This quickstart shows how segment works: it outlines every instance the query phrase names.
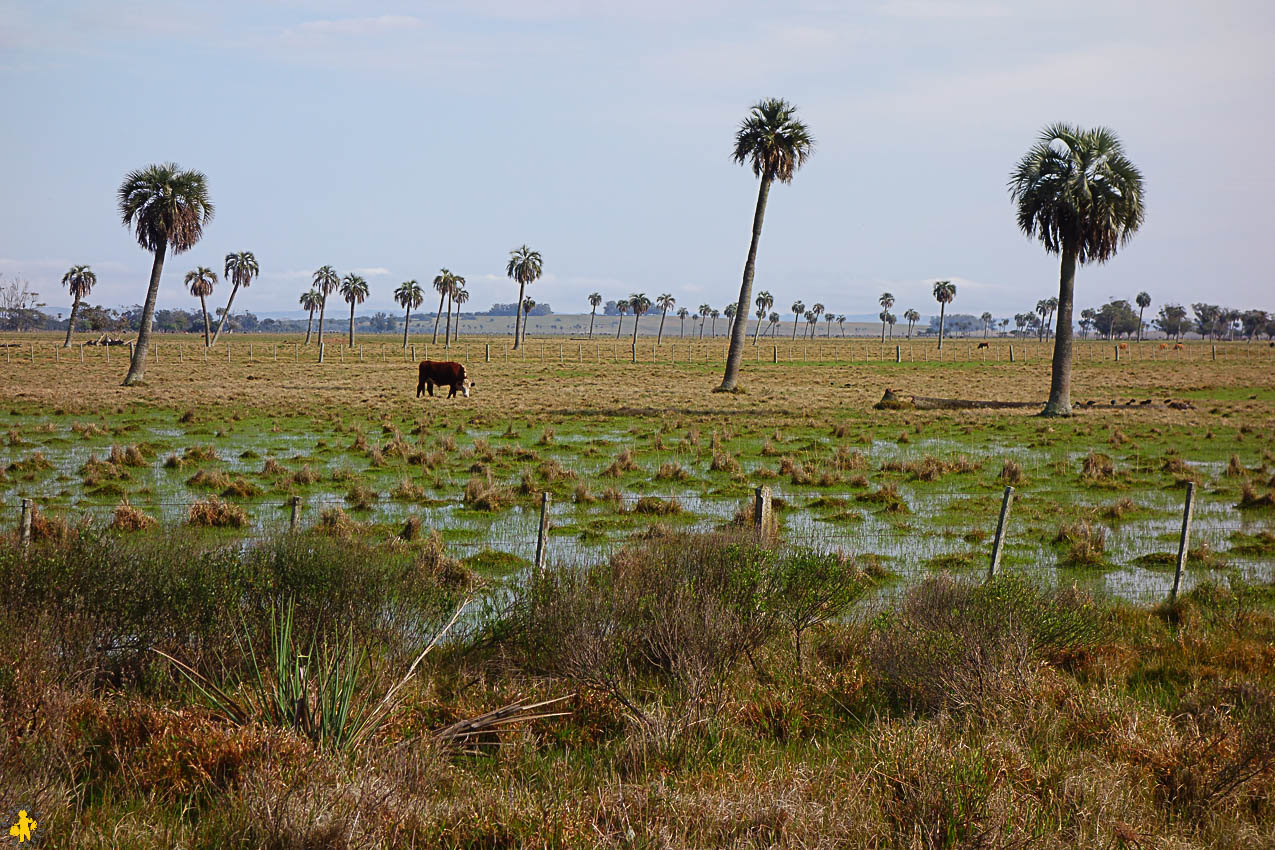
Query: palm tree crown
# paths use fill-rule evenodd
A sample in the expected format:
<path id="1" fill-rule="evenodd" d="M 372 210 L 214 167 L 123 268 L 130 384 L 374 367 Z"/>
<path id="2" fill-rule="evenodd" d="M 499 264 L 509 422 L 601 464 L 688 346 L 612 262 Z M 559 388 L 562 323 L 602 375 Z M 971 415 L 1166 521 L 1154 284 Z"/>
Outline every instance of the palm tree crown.
<path id="1" fill-rule="evenodd" d="M 732 158 L 739 164 L 749 164 L 755 176 L 788 183 L 813 152 L 815 141 L 806 125 L 796 117 L 796 107 L 781 99 L 766 99 L 754 105 L 737 130 Z"/>
<path id="2" fill-rule="evenodd" d="M 230 281 L 235 287 L 249 287 L 252 280 L 259 275 L 259 267 L 253 252 L 228 253 L 225 258 L 224 277 Z"/>
<path id="3" fill-rule="evenodd" d="M 949 303 L 953 300 L 956 293 L 956 286 L 948 280 L 936 281 L 933 287 L 933 295 L 937 301 L 944 304 Z"/>
<path id="4" fill-rule="evenodd" d="M 395 291 L 393 295 L 395 302 L 409 311 L 416 309 L 423 303 L 424 297 L 423 289 L 417 281 L 413 279 L 402 283 Z"/>
<path id="5" fill-rule="evenodd" d="M 340 286 L 340 292 L 344 300 L 352 304 L 362 303 L 368 297 L 369 289 L 367 282 L 362 276 L 352 273 L 346 275 L 342 280 Z"/>
<path id="6" fill-rule="evenodd" d="M 171 247 L 174 253 L 181 253 L 193 247 L 202 236 L 202 230 L 213 219 L 214 207 L 208 196 L 206 176 L 196 171 L 182 171 L 176 163 L 164 163 L 128 173 L 118 192 L 118 202 L 124 225 L 133 227 L 139 246 L 156 253 L 162 247 Z"/>
<path id="7" fill-rule="evenodd" d="M 97 281 L 96 275 L 87 264 L 73 265 L 63 277 L 61 282 L 76 301 L 88 296 Z"/>
<path id="8" fill-rule="evenodd" d="M 314 288 L 300 294 L 299 303 L 302 309 L 312 312 L 320 307 L 323 299 L 322 295 Z"/>
<path id="9" fill-rule="evenodd" d="M 204 298 L 212 294 L 218 281 L 218 277 L 215 271 L 206 267 L 200 266 L 186 274 L 184 282 L 192 296 Z"/>

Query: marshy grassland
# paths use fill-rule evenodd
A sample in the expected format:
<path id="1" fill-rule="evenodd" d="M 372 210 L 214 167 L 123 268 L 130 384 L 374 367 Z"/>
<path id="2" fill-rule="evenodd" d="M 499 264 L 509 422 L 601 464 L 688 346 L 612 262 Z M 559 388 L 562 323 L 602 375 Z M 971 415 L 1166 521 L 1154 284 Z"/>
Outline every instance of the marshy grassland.
<path id="1" fill-rule="evenodd" d="M 0 477 L 5 545 L 0 555 L 0 798 L 35 808 L 47 847 L 502 847 L 507 846 L 1262 847 L 1275 841 L 1275 364 L 1260 346 L 1189 344 L 1184 352 L 1079 342 L 1070 420 L 1039 420 L 1026 409 L 874 410 L 886 387 L 903 396 L 1043 402 L 1048 384 L 1048 345 L 996 340 L 986 354 L 965 341 L 901 343 L 904 363 L 873 340 L 776 341 L 746 352 L 741 394 L 714 394 L 725 343 L 640 342 L 636 365 L 626 342 L 543 339 L 505 360 L 506 339 L 470 339 L 427 356 L 465 360 L 476 387 L 471 399 L 415 398 L 415 368 L 396 342 L 364 339 L 363 350 L 292 351 L 297 338 L 251 337 L 204 355 L 198 340 L 160 338 L 143 387 L 121 388 L 126 353 L 71 349 L 53 357 L 52 338 L 16 337 L 0 376 Z M 1198 495 L 1185 595 L 1166 604 L 1186 482 Z M 1005 484 L 1017 488 L 1003 577 L 981 582 Z M 776 492 L 780 538 L 758 543 L 748 531 L 748 499 L 764 483 Z M 552 494 L 549 565 L 539 576 L 528 570 L 541 492 Z M 18 500 L 35 501 L 30 548 L 17 546 Z M 302 504 L 298 530 L 286 530 L 292 497 Z"/>

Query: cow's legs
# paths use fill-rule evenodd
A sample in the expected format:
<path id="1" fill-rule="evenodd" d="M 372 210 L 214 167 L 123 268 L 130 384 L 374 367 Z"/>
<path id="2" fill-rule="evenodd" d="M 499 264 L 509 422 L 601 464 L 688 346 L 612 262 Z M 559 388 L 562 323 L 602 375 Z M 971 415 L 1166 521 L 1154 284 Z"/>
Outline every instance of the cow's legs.
<path id="1" fill-rule="evenodd" d="M 433 398 L 434 392 L 434 383 L 431 381 L 427 381 L 427 388 L 429 396 Z"/>

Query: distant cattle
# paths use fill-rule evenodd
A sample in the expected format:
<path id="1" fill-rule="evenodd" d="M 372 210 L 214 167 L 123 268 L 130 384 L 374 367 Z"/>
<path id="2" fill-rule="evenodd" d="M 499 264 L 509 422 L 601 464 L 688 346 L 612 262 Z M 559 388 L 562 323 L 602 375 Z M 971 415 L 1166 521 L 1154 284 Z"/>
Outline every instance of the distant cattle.
<path id="1" fill-rule="evenodd" d="M 1175 343 L 1173 350 L 1177 351 L 1184 350 L 1184 345 L 1181 343 Z"/>
<path id="2" fill-rule="evenodd" d="M 1158 346 L 1160 350 L 1164 350 L 1168 348 L 1167 344 L 1166 343 L 1162 343 Z"/>
<path id="3" fill-rule="evenodd" d="M 1128 344 L 1126 343 L 1120 343 L 1118 347 L 1120 351 L 1127 351 L 1128 349 Z"/>
<path id="4" fill-rule="evenodd" d="M 989 343 L 985 342 L 979 342 L 977 345 L 977 349 L 989 349 Z"/>
<path id="5" fill-rule="evenodd" d="M 460 363 L 448 361 L 426 361 L 419 363 L 419 380 L 416 394 L 418 398 L 427 392 L 432 398 L 434 385 L 450 387 L 448 398 L 452 398 L 459 392 L 468 399 L 471 388 L 475 385 L 467 378 L 465 367 Z"/>

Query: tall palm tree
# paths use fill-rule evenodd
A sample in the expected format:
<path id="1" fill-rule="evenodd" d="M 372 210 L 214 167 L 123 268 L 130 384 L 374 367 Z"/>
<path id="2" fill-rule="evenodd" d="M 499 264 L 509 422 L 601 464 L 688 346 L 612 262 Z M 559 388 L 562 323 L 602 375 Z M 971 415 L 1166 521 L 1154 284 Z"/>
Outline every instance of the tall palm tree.
<path id="1" fill-rule="evenodd" d="M 994 317 L 989 311 L 986 311 L 979 317 L 983 325 L 984 333 L 984 339 L 987 339 L 989 329 Z"/>
<path id="2" fill-rule="evenodd" d="M 195 246 L 214 214 L 214 208 L 209 198 L 205 174 L 195 171 L 183 171 L 174 163 L 166 163 L 127 173 L 118 191 L 118 203 L 123 225 L 133 228 L 139 246 L 153 253 L 152 270 L 142 313 L 138 337 L 124 382 L 125 387 L 134 385 L 143 379 L 154 312 L 167 248 L 171 247 L 175 255 Z"/>
<path id="3" fill-rule="evenodd" d="M 210 330 L 209 319 L 206 306 L 206 297 L 211 295 L 218 280 L 217 275 L 214 270 L 200 266 L 186 274 L 184 282 L 190 293 L 200 299 L 204 328 L 206 348 L 210 345 Z"/>
<path id="4" fill-rule="evenodd" d="M 440 300 L 436 315 L 431 344 L 436 344 L 438 324 L 442 314 L 444 302 L 447 296 L 451 292 L 455 276 L 446 268 L 442 268 L 432 282 L 432 287 L 440 294 Z"/>
<path id="5" fill-rule="evenodd" d="M 661 319 L 657 336 L 657 346 L 662 342 L 662 333 L 667 312 L 676 305 L 676 298 L 671 294 L 665 293 L 658 296 L 655 301 L 656 306 L 661 309 Z"/>
<path id="6" fill-rule="evenodd" d="M 811 338 L 814 338 L 815 331 L 817 328 L 817 322 L 825 310 L 824 304 L 817 302 L 811 307 L 811 313 L 813 316 L 813 322 L 811 323 L 810 334 Z"/>
<path id="7" fill-rule="evenodd" d="M 418 282 L 414 279 L 402 283 L 394 292 L 394 300 L 401 306 L 405 308 L 405 324 L 403 342 L 403 348 L 407 349 L 410 326 L 410 319 L 411 311 L 418 308 L 424 301 L 424 291 Z"/>
<path id="8" fill-rule="evenodd" d="M 1048 327 L 1052 321 L 1058 306 L 1058 301 L 1056 297 L 1051 297 L 1045 301 L 1048 308 L 1048 317 L 1046 318 L 1047 332 L 1048 334 Z M 1056 337 L 1056 328 L 1054 334 Z"/>
<path id="9" fill-rule="evenodd" d="M 908 329 L 907 338 L 910 340 L 915 323 L 919 321 L 921 317 L 917 310 L 910 308 L 904 312 L 904 318 L 908 321 L 909 325 Z"/>
<path id="10" fill-rule="evenodd" d="M 507 276 L 520 284 L 519 303 L 523 303 L 525 299 L 525 287 L 540 278 L 542 274 L 542 259 L 541 255 L 524 244 L 511 252 L 507 267 Z M 521 315 L 516 321 L 514 349 L 518 348 L 520 344 L 521 326 Z"/>
<path id="11" fill-rule="evenodd" d="M 715 327 L 716 319 L 720 317 L 721 313 L 718 309 L 714 308 L 710 310 L 710 314 L 712 321 L 710 338 L 715 338 Z"/>
<path id="12" fill-rule="evenodd" d="M 806 125 L 797 118 L 795 107 L 781 99 L 766 99 L 757 103 L 736 131 L 733 158 L 737 164 L 748 164 L 759 181 L 750 245 L 743 272 L 736 314 L 745 317 L 750 305 L 756 258 L 769 190 L 774 181 L 788 183 L 813 152 L 815 142 Z M 735 389 L 742 358 L 745 331 L 744 323 L 734 323 L 723 379 L 718 391 L 731 391 Z"/>
<path id="13" fill-rule="evenodd" d="M 830 312 L 825 314 L 825 319 L 827 324 L 825 337 L 830 338 L 831 334 L 831 325 L 835 319 L 835 315 Z"/>
<path id="14" fill-rule="evenodd" d="M 312 278 L 313 286 L 319 293 L 322 299 L 319 309 L 320 314 L 318 339 L 321 346 L 323 345 L 326 298 L 339 286 L 340 278 L 335 269 L 329 265 L 324 265 L 314 272 Z"/>
<path id="15" fill-rule="evenodd" d="M 1126 156 L 1115 133 L 1105 128 L 1086 130 L 1060 123 L 1046 128 L 1033 148 L 1020 161 L 1010 177 L 1010 195 L 1017 208 L 1017 224 L 1026 235 L 1040 239 L 1047 252 L 1061 255 L 1057 332 L 1052 364 L 1050 397 L 1041 415 L 1066 416 L 1071 414 L 1070 391 L 1073 350 L 1073 307 L 1076 264 L 1090 262 L 1102 263 L 1116 255 L 1118 247 L 1128 243 L 1145 218 L 1142 175 Z"/>
<path id="16" fill-rule="evenodd" d="M 350 273 L 343 278 L 340 285 L 340 292 L 342 296 L 350 305 L 348 346 L 352 349 L 354 345 L 354 323 L 355 305 L 361 303 L 368 297 L 369 291 L 368 285 L 365 279 L 359 275 Z"/>
<path id="17" fill-rule="evenodd" d="M 799 300 L 791 304 L 791 308 L 794 313 L 794 325 L 792 338 L 794 341 L 797 333 L 798 322 L 806 308 L 803 302 Z"/>
<path id="18" fill-rule="evenodd" d="M 945 321 L 945 305 L 953 300 L 956 292 L 956 286 L 949 280 L 935 281 L 933 288 L 933 295 L 940 304 L 941 309 L 938 348 L 941 352 L 944 337 Z"/>
<path id="19" fill-rule="evenodd" d="M 233 285 L 225 310 L 222 314 L 217 330 L 209 346 L 215 346 L 231 313 L 231 306 L 239 287 L 247 288 L 253 279 L 259 275 L 259 268 L 255 257 L 251 251 L 226 254 L 223 279 L 231 281 Z"/>
<path id="20" fill-rule="evenodd" d="M 702 304 L 698 307 L 700 326 L 700 338 L 702 339 L 705 324 L 712 309 L 711 305 L 707 304 Z"/>
<path id="21" fill-rule="evenodd" d="M 1139 307 L 1138 341 L 1141 342 L 1143 338 L 1143 314 L 1145 310 L 1151 303 L 1151 298 L 1148 292 L 1142 291 L 1135 296 L 1135 302 Z"/>
<path id="22" fill-rule="evenodd" d="M 302 293 L 299 299 L 299 303 L 302 308 L 308 310 L 308 318 L 306 338 L 304 344 L 308 345 L 311 339 L 313 324 L 313 314 L 316 309 L 320 309 L 324 297 L 316 290 L 312 288 L 306 292 Z M 205 313 L 205 332 L 207 337 L 207 322 Z"/>
<path id="23" fill-rule="evenodd" d="M 1038 330 L 1038 340 L 1043 339 L 1047 325 L 1045 318 L 1049 311 L 1048 302 L 1044 299 L 1040 299 L 1035 306 L 1035 313 L 1040 316 L 1041 320 Z"/>
<path id="24" fill-rule="evenodd" d="M 805 332 L 803 334 L 803 338 L 809 337 L 812 325 L 815 321 L 815 317 L 813 309 L 806 311 L 804 315 L 806 326 Z"/>
<path id="25" fill-rule="evenodd" d="M 460 328 L 461 306 L 469 301 L 470 295 L 465 287 L 466 282 L 464 277 L 457 277 L 455 290 L 453 294 L 453 302 L 456 306 L 456 315 L 455 338 L 459 341 L 460 333 Z"/>
<path id="26" fill-rule="evenodd" d="M 630 296 L 629 301 L 629 305 L 635 317 L 633 336 L 633 344 L 636 345 L 640 316 L 647 312 L 651 306 L 651 300 L 643 293 L 635 293 Z"/>
<path id="27" fill-rule="evenodd" d="M 777 312 L 771 312 L 767 318 L 770 325 L 772 339 L 776 336 L 781 318 L 780 314 Z"/>
<path id="28" fill-rule="evenodd" d="M 730 336 L 736 314 L 736 305 L 732 303 L 724 306 L 722 312 L 728 322 L 728 330 L 727 335 Z"/>
<path id="29" fill-rule="evenodd" d="M 603 298 L 599 293 L 595 292 L 588 295 L 588 301 L 591 307 L 591 314 L 588 339 L 592 337 L 597 307 L 602 304 Z"/>
<path id="30" fill-rule="evenodd" d="M 689 310 L 685 307 L 682 307 L 677 310 L 677 315 L 681 323 L 681 327 L 679 336 L 684 339 L 684 328 L 686 319 L 689 314 Z"/>
<path id="31" fill-rule="evenodd" d="M 525 336 L 528 329 L 530 312 L 535 308 L 536 302 L 530 296 L 523 298 L 522 303 L 523 320 L 522 327 L 522 334 L 525 342 Z"/>
<path id="32" fill-rule="evenodd" d="M 846 316 L 842 314 L 837 316 L 836 320 L 839 326 L 839 336 L 844 338 L 844 324 L 846 320 Z"/>
<path id="33" fill-rule="evenodd" d="M 897 316 L 891 312 L 887 312 L 887 322 L 889 326 L 890 330 L 890 338 L 893 339 L 893 327 L 897 322 Z"/>
<path id="34" fill-rule="evenodd" d="M 882 308 L 881 318 L 882 324 L 881 341 L 884 342 L 886 331 L 885 315 L 895 303 L 895 298 L 891 292 L 885 292 L 879 297 L 878 302 Z"/>
<path id="35" fill-rule="evenodd" d="M 759 292 L 754 302 L 757 308 L 756 313 L 758 320 L 753 342 L 756 346 L 761 330 L 762 322 L 766 317 L 768 312 L 774 304 L 774 300 L 773 295 L 768 291 L 764 290 Z"/>
<path id="36" fill-rule="evenodd" d="M 62 279 L 62 285 L 67 288 L 73 298 L 73 303 L 69 320 L 66 338 L 63 347 L 68 349 L 71 345 L 72 334 L 81 302 L 91 291 L 96 282 L 95 274 L 88 265 L 82 264 L 72 266 Z"/>
<path id="37" fill-rule="evenodd" d="M 616 340 L 620 337 L 622 330 L 623 319 L 629 308 L 629 302 L 622 299 L 616 302 L 616 308 L 619 319 L 617 329 Z"/>
<path id="38" fill-rule="evenodd" d="M 450 275 L 450 283 L 447 295 L 447 320 L 445 332 L 445 347 L 450 347 L 452 322 L 452 306 L 455 301 L 458 294 L 464 287 L 466 282 L 464 276 L 454 275 Z"/>

